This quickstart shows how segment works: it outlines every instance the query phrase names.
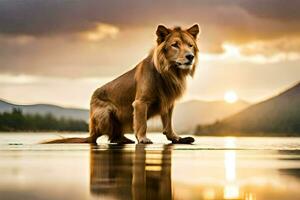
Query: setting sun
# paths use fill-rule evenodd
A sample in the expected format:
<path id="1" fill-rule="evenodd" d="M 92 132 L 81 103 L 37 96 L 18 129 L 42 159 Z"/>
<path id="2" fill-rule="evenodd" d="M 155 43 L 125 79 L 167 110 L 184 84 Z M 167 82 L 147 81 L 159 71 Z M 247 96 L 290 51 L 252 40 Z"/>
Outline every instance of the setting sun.
<path id="1" fill-rule="evenodd" d="M 228 103 L 235 103 L 238 99 L 238 97 L 235 91 L 230 90 L 230 91 L 225 92 L 224 96 L 224 100 Z"/>

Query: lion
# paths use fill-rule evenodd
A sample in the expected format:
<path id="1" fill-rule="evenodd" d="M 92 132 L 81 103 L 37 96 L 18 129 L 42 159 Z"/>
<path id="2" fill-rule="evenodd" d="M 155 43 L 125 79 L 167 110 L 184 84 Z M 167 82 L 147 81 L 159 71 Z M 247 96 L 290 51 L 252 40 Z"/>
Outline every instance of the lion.
<path id="1" fill-rule="evenodd" d="M 155 116 L 160 115 L 163 127 L 163 134 L 173 143 L 194 143 L 194 138 L 190 137 L 182 138 L 173 130 L 172 121 L 172 114 L 174 107 L 175 101 L 182 96 L 186 88 L 186 80 L 188 76 L 193 77 L 197 66 L 198 56 L 197 38 L 200 32 L 198 23 L 191 27 L 185 30 L 179 27 L 172 28 L 168 28 L 163 25 L 159 25 L 156 30 L 157 42 L 156 46 L 151 51 L 148 56 L 139 63 L 134 68 L 101 87 L 95 90 L 91 98 L 90 105 L 90 119 L 89 128 L 90 136 L 86 138 L 68 138 L 55 140 L 45 143 L 95 143 L 100 136 L 107 135 L 110 142 L 119 144 L 136 143 L 124 136 L 125 132 L 134 131 L 138 143 L 149 144 L 153 142 L 146 137 L 147 127 L 147 120 Z"/>

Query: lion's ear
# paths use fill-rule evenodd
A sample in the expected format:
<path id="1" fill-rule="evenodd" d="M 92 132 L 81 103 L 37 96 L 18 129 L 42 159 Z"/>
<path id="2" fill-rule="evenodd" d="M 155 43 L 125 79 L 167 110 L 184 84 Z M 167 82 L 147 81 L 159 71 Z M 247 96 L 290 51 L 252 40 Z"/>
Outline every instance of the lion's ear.
<path id="1" fill-rule="evenodd" d="M 156 34 L 157 36 L 157 43 L 159 44 L 164 41 L 168 34 L 169 35 L 171 31 L 171 30 L 162 25 L 159 25 L 157 28 Z"/>
<path id="2" fill-rule="evenodd" d="M 196 24 L 194 25 L 188 29 L 187 30 L 188 33 L 190 34 L 196 39 L 199 33 L 200 33 L 200 29 L 198 24 Z"/>

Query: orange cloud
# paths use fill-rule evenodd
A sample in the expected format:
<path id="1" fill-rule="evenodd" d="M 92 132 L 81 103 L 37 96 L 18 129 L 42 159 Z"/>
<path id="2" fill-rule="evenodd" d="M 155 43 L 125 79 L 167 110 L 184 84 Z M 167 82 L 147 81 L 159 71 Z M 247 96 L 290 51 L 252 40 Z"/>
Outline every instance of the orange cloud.
<path id="1" fill-rule="evenodd" d="M 97 23 L 97 24 L 94 30 L 86 31 L 82 33 L 81 32 L 81 36 L 85 39 L 89 41 L 99 41 L 107 37 L 114 38 L 116 37 L 119 32 L 120 31 L 118 27 L 110 24 L 101 23 Z"/>

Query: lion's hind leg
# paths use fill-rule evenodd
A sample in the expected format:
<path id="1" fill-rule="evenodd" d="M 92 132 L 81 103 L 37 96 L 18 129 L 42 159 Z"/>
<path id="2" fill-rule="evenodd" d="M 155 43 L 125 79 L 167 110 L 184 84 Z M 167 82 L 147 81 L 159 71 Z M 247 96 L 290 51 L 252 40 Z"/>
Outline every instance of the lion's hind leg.
<path id="1" fill-rule="evenodd" d="M 110 114 L 111 116 L 111 110 L 107 107 L 97 107 L 99 108 L 94 108 L 90 115 L 90 137 L 92 141 L 92 143 L 96 143 L 97 138 L 103 135 L 108 135 L 106 136 L 111 137 L 113 129 Z"/>
<path id="2" fill-rule="evenodd" d="M 123 126 L 122 125 L 112 112 L 111 117 L 112 129 L 112 133 L 109 137 L 109 139 L 111 143 L 124 144 L 131 144 L 135 143 L 134 141 L 124 136 Z"/>

